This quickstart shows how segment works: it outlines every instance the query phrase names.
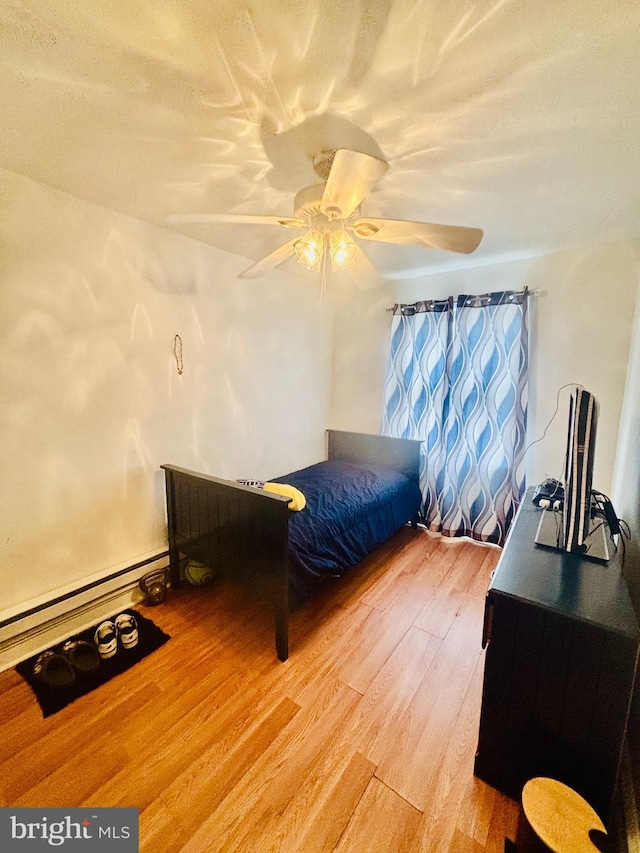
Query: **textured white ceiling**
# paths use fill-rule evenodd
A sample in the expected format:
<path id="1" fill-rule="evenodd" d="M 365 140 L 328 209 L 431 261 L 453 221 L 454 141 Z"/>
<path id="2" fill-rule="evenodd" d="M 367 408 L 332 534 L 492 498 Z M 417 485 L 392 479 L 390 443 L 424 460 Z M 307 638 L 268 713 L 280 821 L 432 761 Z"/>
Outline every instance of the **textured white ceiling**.
<path id="1" fill-rule="evenodd" d="M 636 0 L 351 0 L 236 0 L 4 0 L 0 8 L 0 166 L 141 219 L 175 229 L 254 261 L 288 239 L 291 232 L 262 226 L 168 225 L 169 214 L 213 212 L 291 214 L 295 192 L 318 179 L 310 165 L 313 154 L 326 148 L 349 147 L 385 157 L 391 167 L 361 208 L 365 214 L 482 227 L 486 237 L 471 257 L 387 244 L 365 245 L 366 253 L 386 279 L 410 277 L 456 266 L 482 264 L 640 234 L 640 3 Z"/>

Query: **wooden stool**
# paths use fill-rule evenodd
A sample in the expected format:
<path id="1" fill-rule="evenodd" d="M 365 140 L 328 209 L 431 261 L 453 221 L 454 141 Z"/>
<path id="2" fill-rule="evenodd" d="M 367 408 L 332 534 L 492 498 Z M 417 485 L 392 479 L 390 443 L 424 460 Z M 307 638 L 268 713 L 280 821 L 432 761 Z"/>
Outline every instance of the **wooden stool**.
<path id="1" fill-rule="evenodd" d="M 518 853 L 588 853 L 598 853 L 602 848 L 595 845 L 589 834 L 589 830 L 595 830 L 600 837 L 606 836 L 606 830 L 598 815 L 584 799 L 569 787 L 553 779 L 541 777 L 528 780 L 523 789 L 516 845 Z"/>

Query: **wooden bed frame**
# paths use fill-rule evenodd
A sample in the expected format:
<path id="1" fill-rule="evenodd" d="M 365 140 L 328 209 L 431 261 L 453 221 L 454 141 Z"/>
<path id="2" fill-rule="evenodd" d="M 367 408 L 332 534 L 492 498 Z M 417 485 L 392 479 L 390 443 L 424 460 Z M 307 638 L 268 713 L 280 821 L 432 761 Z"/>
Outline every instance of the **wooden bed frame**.
<path id="1" fill-rule="evenodd" d="M 171 587 L 177 587 L 181 579 L 181 560 L 192 558 L 208 565 L 224 574 L 247 581 L 261 592 L 274 607 L 277 657 L 283 662 L 288 658 L 289 588 L 288 565 L 288 545 L 289 499 L 269 492 L 166 464 L 161 466 L 165 473 Z M 420 441 L 330 430 L 327 434 L 327 458 L 357 463 L 377 463 L 395 469 L 417 483 L 419 479 Z"/>

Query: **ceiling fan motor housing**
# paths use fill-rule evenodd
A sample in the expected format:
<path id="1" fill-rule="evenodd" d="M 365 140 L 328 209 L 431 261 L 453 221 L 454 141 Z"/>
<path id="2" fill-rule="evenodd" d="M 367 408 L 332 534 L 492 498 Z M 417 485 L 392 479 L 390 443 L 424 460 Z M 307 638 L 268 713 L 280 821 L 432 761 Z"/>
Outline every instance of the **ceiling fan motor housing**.
<path id="1" fill-rule="evenodd" d="M 337 215 L 331 216 L 328 209 L 322 210 L 321 205 L 324 189 L 324 184 L 315 184 L 305 188 L 296 194 L 294 201 L 294 217 L 305 220 L 311 226 L 311 220 L 316 220 L 313 226 L 325 230 L 329 229 L 334 222 L 336 227 L 349 227 L 360 215 L 359 205 L 348 217 L 343 220 L 344 224 L 339 225 L 340 211 L 336 210 Z"/>
<path id="2" fill-rule="evenodd" d="M 320 213 L 320 204 L 324 189 L 324 184 L 314 184 L 303 189 L 296 194 L 294 201 L 294 216 L 301 219 L 306 219 Z"/>

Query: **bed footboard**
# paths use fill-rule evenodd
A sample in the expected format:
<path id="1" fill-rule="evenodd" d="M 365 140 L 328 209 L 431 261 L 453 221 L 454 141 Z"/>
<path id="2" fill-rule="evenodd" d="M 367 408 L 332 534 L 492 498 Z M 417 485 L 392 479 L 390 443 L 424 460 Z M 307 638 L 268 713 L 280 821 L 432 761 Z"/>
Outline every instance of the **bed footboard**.
<path id="1" fill-rule="evenodd" d="M 180 561 L 191 558 L 207 564 L 222 574 L 242 581 L 260 592 L 274 608 L 277 656 L 282 662 L 288 658 L 288 625 L 289 619 L 288 582 L 288 498 L 268 492 L 170 465 L 162 465 L 165 474 L 171 586 L 176 587 L 180 582 Z"/>

